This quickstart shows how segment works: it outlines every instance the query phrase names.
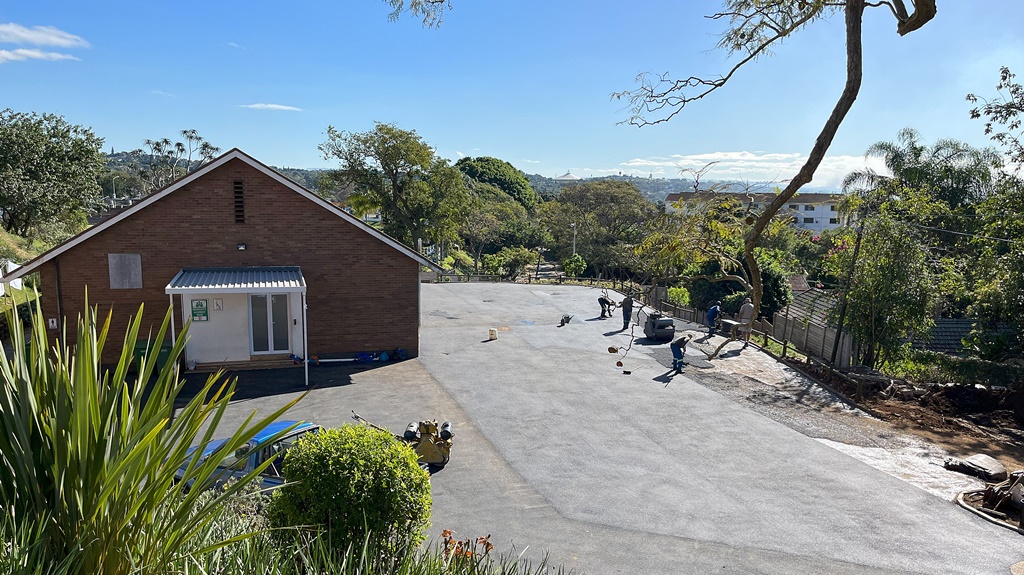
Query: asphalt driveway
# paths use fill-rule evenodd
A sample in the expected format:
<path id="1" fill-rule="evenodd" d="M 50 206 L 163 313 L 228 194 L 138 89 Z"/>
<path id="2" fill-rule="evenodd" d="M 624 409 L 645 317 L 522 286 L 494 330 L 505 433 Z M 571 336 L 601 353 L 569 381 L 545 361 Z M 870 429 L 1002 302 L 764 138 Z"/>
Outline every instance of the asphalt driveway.
<path id="1" fill-rule="evenodd" d="M 1024 559 L 1024 538 L 987 523 L 951 503 L 875 469 L 696 383 L 701 370 L 691 366 L 685 374 L 673 377 L 667 368 L 666 344 L 656 344 L 620 331 L 621 319 L 599 320 L 598 291 L 586 287 L 497 284 L 426 284 L 422 286 L 420 358 L 411 361 L 365 366 L 321 366 L 310 371 L 317 388 L 289 414 L 331 426 L 349 422 L 351 410 L 399 432 L 409 422 L 430 417 L 454 422 L 457 435 L 450 465 L 433 476 L 433 536 L 450 527 L 462 538 L 489 535 L 500 551 L 513 549 L 586 573 L 953 573 L 1008 574 L 1011 565 Z M 295 397 L 302 372 L 291 369 L 235 403 L 228 426 L 255 408 L 263 411 Z M 241 389 L 261 375 L 242 373 Z M 563 313 L 575 316 L 567 326 L 557 327 Z M 497 328 L 497 340 L 487 340 L 490 328 Z"/>
<path id="2" fill-rule="evenodd" d="M 1019 535 L 994 527 L 952 504 L 881 472 L 696 384 L 700 369 L 673 378 L 655 356 L 663 358 L 665 345 L 648 345 L 619 330 L 620 319 L 598 320 L 597 290 L 582 287 L 493 284 L 423 285 L 420 363 L 465 413 L 465 444 L 460 442 L 449 469 L 435 476 L 434 528 L 450 527 L 470 536 L 492 533 L 492 540 L 548 549 L 553 561 L 594 573 L 626 572 L 641 573 L 857 573 L 880 572 L 952 573 L 1008 573 L 1010 565 L 1024 559 L 1024 542 Z M 575 315 L 567 326 L 557 327 L 561 314 Z M 488 328 L 499 328 L 497 340 L 487 341 Z M 609 354 L 609 346 L 630 350 Z"/>

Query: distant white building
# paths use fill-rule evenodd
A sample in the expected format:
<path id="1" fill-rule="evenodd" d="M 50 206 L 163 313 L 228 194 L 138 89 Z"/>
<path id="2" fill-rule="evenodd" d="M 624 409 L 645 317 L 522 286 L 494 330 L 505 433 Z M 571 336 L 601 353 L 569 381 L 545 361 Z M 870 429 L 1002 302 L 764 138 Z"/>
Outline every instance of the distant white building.
<path id="1" fill-rule="evenodd" d="M 814 193 L 803 193 L 796 195 L 784 204 L 778 215 L 792 217 L 794 226 L 813 231 L 822 231 L 841 227 L 838 206 L 843 197 L 838 194 Z M 684 192 L 668 194 L 665 201 L 667 209 L 674 210 L 673 204 L 680 201 L 716 199 L 723 196 L 737 199 L 754 214 L 759 214 L 778 196 L 773 193 L 755 193 L 749 194 L 730 192 Z"/>
<path id="2" fill-rule="evenodd" d="M 567 172 L 561 176 L 552 179 L 563 182 L 582 180 L 583 179 L 575 175 L 570 172 Z"/>

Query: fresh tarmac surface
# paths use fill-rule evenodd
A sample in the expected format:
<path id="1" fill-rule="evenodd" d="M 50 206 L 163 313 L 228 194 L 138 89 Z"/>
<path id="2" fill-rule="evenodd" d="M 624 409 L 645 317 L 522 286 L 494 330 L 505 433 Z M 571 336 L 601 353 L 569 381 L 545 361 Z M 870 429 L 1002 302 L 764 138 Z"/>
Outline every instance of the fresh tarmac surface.
<path id="1" fill-rule="evenodd" d="M 661 363 L 667 343 L 654 345 L 619 330 L 622 315 L 599 321 L 598 290 L 575 286 L 504 284 L 423 284 L 419 359 L 360 370 L 327 365 L 310 369 L 317 388 L 288 415 L 328 425 L 347 423 L 351 410 L 398 432 L 410 421 L 433 417 L 455 423 L 456 435 L 450 465 L 433 475 L 433 537 L 450 528 L 461 538 L 490 535 L 497 551 L 524 550 L 534 561 L 547 554 L 550 562 L 585 573 L 950 573 L 1005 574 L 1024 557 L 1024 538 L 992 525 L 945 500 L 873 468 L 696 383 L 701 371 L 692 367 L 673 378 Z M 235 419 L 258 407 L 261 412 L 295 397 L 293 386 L 239 400 L 231 412 Z M 557 327 L 562 314 L 575 315 L 567 326 Z M 498 328 L 496 340 L 488 341 L 488 328 Z"/>

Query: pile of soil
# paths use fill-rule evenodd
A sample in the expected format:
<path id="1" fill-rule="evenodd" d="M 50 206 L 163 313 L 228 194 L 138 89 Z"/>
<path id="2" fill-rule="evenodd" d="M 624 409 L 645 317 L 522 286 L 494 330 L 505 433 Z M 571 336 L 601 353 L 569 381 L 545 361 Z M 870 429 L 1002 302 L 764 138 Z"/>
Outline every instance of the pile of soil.
<path id="1" fill-rule="evenodd" d="M 906 432 L 919 436 L 942 446 L 956 457 L 965 458 L 976 453 L 984 453 L 996 458 L 1009 470 L 1024 469 L 1024 426 L 1018 416 L 1024 414 L 1024 390 L 988 389 L 983 386 L 922 384 L 903 380 L 894 380 L 878 373 L 862 374 L 837 374 L 822 366 L 787 360 L 788 364 L 814 377 L 851 399 L 856 398 L 857 405 Z M 860 386 L 861 397 L 856 396 Z"/>

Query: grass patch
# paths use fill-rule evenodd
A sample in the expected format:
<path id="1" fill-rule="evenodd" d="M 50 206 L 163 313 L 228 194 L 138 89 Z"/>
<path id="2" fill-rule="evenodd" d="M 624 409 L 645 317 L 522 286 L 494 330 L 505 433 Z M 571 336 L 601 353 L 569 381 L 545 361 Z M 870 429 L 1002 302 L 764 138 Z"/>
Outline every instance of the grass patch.
<path id="1" fill-rule="evenodd" d="M 5 285 L 5 295 L 0 296 L 0 313 L 4 312 L 16 306 L 35 301 L 38 297 L 38 293 L 32 288 L 17 290 Z"/>
<path id="2" fill-rule="evenodd" d="M 783 345 L 770 338 L 767 341 L 766 345 L 764 335 L 752 334 L 750 338 L 764 349 L 779 357 L 783 357 Z M 787 346 L 785 357 L 795 359 L 801 361 L 806 361 L 806 356 L 798 351 L 792 346 Z"/>
<path id="3" fill-rule="evenodd" d="M 0 259 L 6 259 L 17 262 L 24 262 L 33 259 L 47 249 L 49 248 L 41 242 L 15 235 L 0 229 Z"/>

